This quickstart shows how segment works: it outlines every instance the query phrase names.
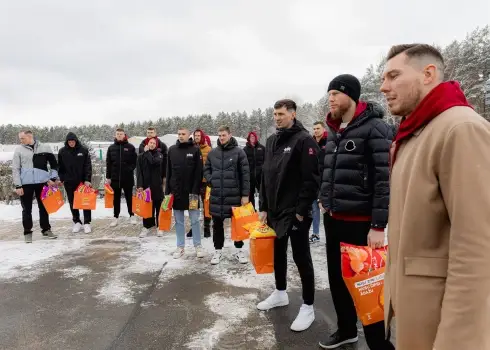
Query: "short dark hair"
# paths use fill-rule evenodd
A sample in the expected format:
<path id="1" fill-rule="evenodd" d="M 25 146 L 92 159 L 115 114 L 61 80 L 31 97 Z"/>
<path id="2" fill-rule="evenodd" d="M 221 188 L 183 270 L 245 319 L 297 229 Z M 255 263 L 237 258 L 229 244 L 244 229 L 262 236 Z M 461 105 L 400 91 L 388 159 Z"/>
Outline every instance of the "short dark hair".
<path id="1" fill-rule="evenodd" d="M 324 129 L 325 127 L 325 123 L 322 121 L 317 121 L 312 125 L 321 125 Z"/>
<path id="2" fill-rule="evenodd" d="M 274 107 L 274 109 L 279 109 L 283 107 L 284 107 L 288 110 L 292 110 L 296 111 L 297 110 L 297 106 L 296 104 L 293 100 L 289 99 L 283 99 L 275 102 Z"/>
<path id="3" fill-rule="evenodd" d="M 218 129 L 218 132 L 222 132 L 226 131 L 227 133 L 231 133 L 231 131 L 229 127 L 227 126 L 222 125 L 222 127 L 221 125 Z"/>
<path id="4" fill-rule="evenodd" d="M 27 135 L 31 135 L 34 133 L 29 129 L 24 129 L 26 130 L 22 130 L 18 133 L 23 133 Z"/>
<path id="5" fill-rule="evenodd" d="M 124 129 L 120 128 L 118 128 L 117 127 L 116 132 L 125 132 Z"/>
<path id="6" fill-rule="evenodd" d="M 149 127 L 148 126 L 147 131 L 155 131 L 157 130 L 153 127 Z"/>
<path id="7" fill-rule="evenodd" d="M 426 44 L 422 44 L 417 43 L 413 44 L 404 44 L 392 46 L 387 55 L 387 61 L 404 52 L 409 59 L 414 58 L 430 57 L 437 60 L 440 65 L 441 65 L 440 69 L 444 70 L 444 59 L 441 53 L 438 49 L 433 46 Z"/>

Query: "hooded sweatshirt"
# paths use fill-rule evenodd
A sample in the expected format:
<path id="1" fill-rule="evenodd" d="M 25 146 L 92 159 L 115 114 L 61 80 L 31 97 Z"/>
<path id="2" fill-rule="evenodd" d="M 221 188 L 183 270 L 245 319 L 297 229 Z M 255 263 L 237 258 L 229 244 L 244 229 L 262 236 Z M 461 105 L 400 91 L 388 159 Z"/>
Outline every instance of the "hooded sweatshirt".
<path id="1" fill-rule="evenodd" d="M 82 145 L 78 138 L 73 132 L 69 132 L 66 137 L 65 146 L 60 149 L 58 153 L 59 175 L 61 181 L 68 185 L 75 186 L 86 181 L 91 182 L 92 174 L 92 167 L 89 150 Z M 76 142 L 74 147 L 70 147 L 67 142 L 72 140 Z"/>
<path id="2" fill-rule="evenodd" d="M 258 135 L 254 132 L 250 132 L 247 137 L 247 143 L 244 149 L 246 155 L 249 163 L 250 171 L 250 179 L 252 183 L 260 183 L 260 181 L 265 154 L 265 148 L 258 140 Z M 251 143 L 251 136 L 255 136 L 255 142 Z"/>

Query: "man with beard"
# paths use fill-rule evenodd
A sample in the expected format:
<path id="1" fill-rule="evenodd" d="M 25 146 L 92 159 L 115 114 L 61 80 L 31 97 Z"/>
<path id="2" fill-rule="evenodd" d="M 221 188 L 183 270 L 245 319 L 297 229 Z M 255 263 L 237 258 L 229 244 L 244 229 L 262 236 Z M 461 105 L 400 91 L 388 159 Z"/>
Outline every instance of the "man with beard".
<path id="1" fill-rule="evenodd" d="M 384 230 L 388 220 L 389 190 L 389 150 L 392 138 L 392 129 L 383 119 L 384 112 L 379 105 L 360 101 L 361 85 L 357 78 L 347 73 L 332 79 L 328 88 L 330 112 L 327 116 L 328 135 L 326 144 L 320 195 L 320 207 L 324 213 L 324 224 L 326 235 L 327 262 L 331 293 L 337 316 L 337 330 L 319 345 L 326 349 L 335 349 L 344 344 L 357 342 L 357 313 L 351 296 L 342 277 L 341 264 L 341 242 L 361 246 L 369 246 L 373 248 L 383 248 L 385 239 Z M 369 349 L 376 350 L 393 349 L 391 342 L 385 338 L 384 323 L 382 321 L 363 327 Z"/>
<path id="2" fill-rule="evenodd" d="M 243 150 L 238 147 L 238 143 L 227 126 L 221 126 L 218 130 L 218 147 L 214 148 L 209 154 L 205 165 L 204 174 L 206 180 L 211 187 L 210 210 L 213 221 L 213 240 L 215 252 L 210 264 L 214 265 L 219 264 L 222 255 L 222 249 L 224 245 L 225 236 L 224 231 L 224 220 L 232 217 L 232 207 L 235 207 L 247 204 L 249 200 L 250 173 L 247 158 Z M 235 257 L 242 265 L 248 261 L 242 249 L 243 245 L 243 241 L 235 241 L 234 244 L 236 251 Z"/>
<path id="3" fill-rule="evenodd" d="M 315 291 L 314 272 L 309 243 L 309 230 L 312 222 L 311 203 L 317 197 L 319 186 L 318 147 L 316 143 L 301 123 L 296 118 L 296 103 L 290 99 L 277 101 L 274 106 L 274 119 L 278 131 L 267 139 L 265 157 L 262 174 L 259 205 L 261 220 L 275 230 L 277 237 L 274 243 L 274 267 L 276 290 L 266 299 L 257 305 L 258 310 L 265 311 L 274 308 L 289 305 L 289 299 L 286 291 L 287 283 L 287 251 L 289 237 L 291 241 L 293 257 L 300 275 L 303 291 L 303 303 L 297 316 L 291 326 L 292 331 L 303 331 L 309 328 L 315 319 L 313 304 Z"/>
<path id="4" fill-rule="evenodd" d="M 152 137 L 147 144 L 148 149 L 138 156 L 136 173 L 137 183 L 137 191 L 141 193 L 146 189 L 149 188 L 151 192 L 152 206 L 152 217 L 143 219 L 143 229 L 138 237 L 143 238 L 147 236 L 151 228 L 156 226 L 158 236 L 163 236 L 162 232 L 158 228 L 158 217 L 163 198 L 163 189 L 165 178 L 166 169 L 164 167 L 163 155 L 157 150 L 157 139 Z"/>
<path id="5" fill-rule="evenodd" d="M 193 134 L 194 136 L 194 143 L 199 149 L 201 153 L 202 157 L 203 167 L 206 162 L 208 155 L 211 150 L 211 146 L 207 144 L 206 139 L 207 136 L 202 129 L 196 129 Z M 211 236 L 210 225 L 212 219 L 204 216 L 204 237 L 207 238 Z M 200 195 L 203 203 L 204 203 L 207 185 L 205 178 L 202 178 L 202 183 L 200 187 Z M 192 237 L 192 226 L 191 229 L 187 234 L 187 237 Z"/>
<path id="6" fill-rule="evenodd" d="M 74 225 L 72 231 L 74 233 L 80 232 L 82 225 L 80 218 L 80 213 L 78 209 L 73 209 L 74 194 L 78 186 L 82 183 L 86 186 L 91 187 L 92 167 L 89 150 L 82 145 L 77 137 L 73 132 L 69 132 L 66 137 L 65 146 L 60 149 L 58 153 L 59 174 L 60 180 L 63 184 L 67 195 Z M 91 210 L 83 210 L 84 219 L 83 226 L 85 234 L 91 233 Z"/>
<path id="7" fill-rule="evenodd" d="M 200 192 L 202 181 L 202 171 L 203 167 L 201 154 L 199 149 L 195 146 L 193 141 L 187 128 L 181 127 L 178 131 L 178 139 L 175 145 L 171 146 L 168 153 L 167 176 L 167 185 L 165 189 L 165 195 L 171 194 L 174 196 L 173 205 L 173 212 L 176 224 L 177 247 L 173 257 L 177 259 L 184 255 L 185 243 L 185 210 L 188 211 L 191 223 L 193 241 L 196 252 L 196 257 L 201 258 L 205 256 L 201 246 L 200 221 L 200 213 L 198 207 L 191 208 L 190 203 L 191 201 L 190 196 L 195 196 L 196 206 L 198 206 L 198 197 Z"/>
<path id="8" fill-rule="evenodd" d="M 265 153 L 265 148 L 259 141 L 256 132 L 251 132 L 248 134 L 246 146 L 244 148 L 248 160 L 250 171 L 250 189 L 249 200 L 255 208 L 255 193 L 260 191 L 260 182 Z"/>
<path id="9" fill-rule="evenodd" d="M 110 185 L 114 191 L 114 220 L 111 222 L 110 227 L 115 227 L 119 224 L 120 204 L 122 191 L 124 191 L 126 202 L 131 224 L 136 225 L 138 222 L 132 211 L 132 200 L 134 181 L 134 171 L 136 167 L 137 155 L 134 146 L 129 143 L 126 135 L 123 129 L 117 128 L 115 135 L 115 139 L 113 144 L 108 147 L 106 158 L 106 183 Z"/>
<path id="10" fill-rule="evenodd" d="M 313 136 L 318 145 L 320 150 L 318 154 L 320 173 L 320 178 L 323 171 L 323 165 L 325 153 L 325 149 L 327 137 L 327 133 L 325 130 L 325 124 L 321 121 L 316 121 L 313 126 Z M 320 242 L 320 214 L 319 201 L 316 197 L 312 204 L 312 211 L 313 221 L 312 226 L 313 232 L 310 238 L 310 243 L 315 243 Z"/>
<path id="11" fill-rule="evenodd" d="M 391 149 L 391 194 L 388 231 L 389 253 L 385 283 L 385 320 L 388 328 L 392 317 L 396 313 L 396 347 L 400 350 L 425 350 L 490 349 L 490 254 L 490 217 L 487 212 L 490 207 L 490 124 L 472 109 L 456 81 L 444 81 L 444 61 L 440 52 L 434 47 L 424 44 L 395 45 L 388 53 L 381 90 L 386 96 L 391 114 L 403 117 Z"/>

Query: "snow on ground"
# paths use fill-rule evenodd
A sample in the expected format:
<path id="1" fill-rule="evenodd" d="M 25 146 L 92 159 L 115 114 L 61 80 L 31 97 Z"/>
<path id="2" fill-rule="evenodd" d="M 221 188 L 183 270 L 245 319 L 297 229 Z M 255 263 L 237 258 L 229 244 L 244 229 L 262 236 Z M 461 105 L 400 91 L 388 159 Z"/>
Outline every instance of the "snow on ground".
<path id="1" fill-rule="evenodd" d="M 0 244 L 0 281 L 4 282 L 12 279 L 26 281 L 33 281 L 39 276 L 50 270 L 51 264 L 56 262 L 57 258 L 79 251 L 84 248 L 87 242 L 83 240 L 44 240 L 31 244 L 27 245 L 23 242 L 19 241 L 16 242 L 4 241 Z"/>

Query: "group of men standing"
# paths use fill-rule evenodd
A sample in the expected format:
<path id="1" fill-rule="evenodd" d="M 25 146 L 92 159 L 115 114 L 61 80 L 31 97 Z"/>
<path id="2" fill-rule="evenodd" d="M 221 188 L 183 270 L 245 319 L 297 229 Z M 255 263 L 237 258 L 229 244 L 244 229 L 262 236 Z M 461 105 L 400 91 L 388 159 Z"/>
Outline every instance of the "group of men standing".
<path id="1" fill-rule="evenodd" d="M 290 329 L 301 332 L 310 327 L 315 318 L 314 308 L 315 286 L 310 244 L 319 240 L 319 214 L 323 213 L 330 288 L 337 316 L 337 330 L 319 344 L 322 348 L 333 349 L 358 340 L 356 308 L 342 278 L 340 248 L 341 242 L 376 248 L 385 247 L 385 229 L 389 223 L 388 239 L 389 247 L 385 279 L 385 321 L 363 327 L 369 348 L 374 350 L 395 349 L 390 340 L 390 322 L 395 312 L 397 319 L 396 348 L 404 350 L 490 349 L 490 337 L 487 332 L 490 321 L 490 274 L 488 253 L 490 249 L 490 219 L 486 212 L 490 206 L 490 191 L 486 190 L 490 171 L 490 124 L 472 110 L 457 82 L 444 82 L 444 61 L 439 51 L 428 44 L 396 45 L 389 52 L 380 90 L 385 94 L 390 112 L 402 118 L 397 134 L 383 119 L 383 111 L 377 104 L 360 101 L 361 89 L 359 81 L 351 75 L 343 74 L 332 80 L 328 88 L 330 111 L 325 121 L 315 122 L 313 138 L 296 118 L 296 103 L 291 100 L 278 100 L 273 107 L 277 132 L 269 137 L 265 147 L 259 144 L 257 134 L 249 133 L 246 149 L 239 148 L 228 127 L 219 127 L 218 147 L 211 149 L 202 130 L 195 130 L 193 141 L 187 128 L 180 128 L 176 145 L 166 148 L 151 130 L 140 148 L 139 159 L 121 129 L 117 131 L 115 143 L 109 148 L 107 179 L 116 191 L 125 191 L 130 212 L 133 171 L 137 169 L 137 191 L 151 187 L 155 218 L 146 220 L 144 230 L 157 224 L 157 210 L 164 194 L 173 194 L 177 236 L 176 259 L 185 253 L 184 211 L 189 209 L 193 239 L 197 257 L 204 257 L 200 242 L 198 198 L 211 188 L 210 206 L 215 251 L 211 264 L 220 263 L 224 239 L 224 220 L 232 216 L 232 207 L 254 202 L 255 190 L 259 191 L 259 217 L 277 233 L 274 248 L 275 291 L 256 306 L 260 311 L 288 305 L 287 282 L 287 249 L 289 240 L 302 283 L 303 303 Z M 14 156 L 14 181 L 23 206 L 23 224 L 27 242 L 32 235 L 32 196 L 39 197 L 44 182 L 52 185 L 61 180 L 69 189 L 81 181 L 90 186 L 91 168 L 86 162 L 87 156 L 74 135 L 68 134 L 66 148 L 60 151 L 59 166 L 49 149 L 33 139 L 31 132 L 22 132 L 20 136 L 21 144 Z M 55 238 L 50 229 L 48 217 L 40 205 L 42 231 L 45 236 Z M 234 242 L 238 262 L 247 262 L 242 250 L 244 242 Z M 204 235 L 210 236 L 210 221 L 206 220 Z M 84 213 L 84 227 L 90 224 L 90 213 Z M 81 225 L 80 217 L 73 213 L 74 225 Z M 120 211 L 114 207 L 116 221 Z M 311 238 L 309 232 L 312 222 L 314 226 Z"/>

